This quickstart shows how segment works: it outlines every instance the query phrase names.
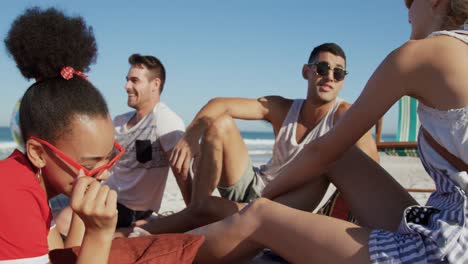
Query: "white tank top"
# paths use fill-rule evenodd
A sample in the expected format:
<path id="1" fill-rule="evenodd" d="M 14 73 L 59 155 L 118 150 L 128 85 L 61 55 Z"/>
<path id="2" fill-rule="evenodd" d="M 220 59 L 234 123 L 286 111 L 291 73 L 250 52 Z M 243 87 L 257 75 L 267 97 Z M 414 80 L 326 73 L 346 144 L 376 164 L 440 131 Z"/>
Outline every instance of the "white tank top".
<path id="1" fill-rule="evenodd" d="M 468 164 L 468 106 L 461 108 L 444 111 L 432 108 L 425 105 L 420 102 L 418 106 L 418 116 L 422 125 L 436 141 L 451 153 Z M 421 142 L 420 146 L 421 150 L 425 155 L 427 161 L 434 167 L 446 171 L 450 178 L 457 183 L 463 190 L 468 191 L 468 177 L 467 172 L 460 172 L 456 169 L 435 151 L 426 141 L 424 137 L 420 137 Z M 464 30 L 456 30 L 454 31 L 440 31 L 432 33 L 430 36 L 448 35 L 460 40 L 468 44 L 468 31 Z"/>
<path id="2" fill-rule="evenodd" d="M 304 138 L 301 143 L 297 143 L 296 138 L 297 121 L 304 101 L 303 99 L 298 99 L 294 100 L 292 105 L 289 110 L 287 115 L 282 124 L 274 143 L 272 157 L 267 164 L 260 166 L 259 171 L 260 177 L 263 181 L 264 187 L 276 177 L 281 169 L 297 156 L 299 152 L 303 149 L 305 145 L 328 132 L 333 127 L 334 121 L 334 116 L 336 111 L 343 100 L 340 98 L 336 98 L 335 102 L 327 113 L 320 121 Z"/>

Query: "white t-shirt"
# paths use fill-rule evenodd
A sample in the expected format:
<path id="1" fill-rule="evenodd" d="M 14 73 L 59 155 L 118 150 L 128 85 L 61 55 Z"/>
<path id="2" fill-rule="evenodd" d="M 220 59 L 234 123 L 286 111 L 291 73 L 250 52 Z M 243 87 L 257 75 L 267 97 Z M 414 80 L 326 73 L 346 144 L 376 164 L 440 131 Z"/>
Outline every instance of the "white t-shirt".
<path id="1" fill-rule="evenodd" d="M 182 136 L 185 130 L 185 125 L 180 117 L 162 102 L 160 102 L 154 107 L 153 112 L 146 116 L 130 129 L 126 129 L 126 123 L 134 116 L 135 111 L 129 112 L 114 118 L 114 123 L 116 134 L 116 140 L 127 150 L 112 170 L 110 178 L 105 183 L 112 189 L 116 190 L 118 194 L 118 202 L 134 210 L 152 210 L 157 212 L 160 208 L 167 178 L 169 174 L 172 174 L 166 154 L 166 152 L 172 149 Z"/>

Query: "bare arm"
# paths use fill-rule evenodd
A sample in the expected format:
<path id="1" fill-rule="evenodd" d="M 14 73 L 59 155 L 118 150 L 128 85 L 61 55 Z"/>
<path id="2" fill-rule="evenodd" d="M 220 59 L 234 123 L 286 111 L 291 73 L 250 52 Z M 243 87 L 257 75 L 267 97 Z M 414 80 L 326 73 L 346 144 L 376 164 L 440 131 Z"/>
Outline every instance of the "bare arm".
<path id="1" fill-rule="evenodd" d="M 210 127 L 216 119 L 225 114 L 230 116 L 235 119 L 254 120 L 265 120 L 270 121 L 272 112 L 274 112 L 274 108 L 273 106 L 280 97 L 268 96 L 270 97 L 262 97 L 257 99 L 239 98 L 215 98 L 210 100 L 197 114 L 186 130 L 185 137 L 192 139 L 199 139 L 209 126 Z"/>
<path id="2" fill-rule="evenodd" d="M 235 119 L 254 120 L 266 120 L 274 124 L 280 115 L 276 112 L 280 111 L 278 105 L 282 103 L 286 99 L 276 96 L 269 96 L 256 99 L 238 98 L 216 98 L 209 101 L 199 112 L 188 126 L 184 135 L 175 146 L 169 157 L 170 162 L 174 172 L 180 174 L 184 177 L 188 177 L 189 165 L 192 157 L 197 156 L 199 151 L 198 142 L 207 129 L 212 125 L 214 121 L 223 115 L 228 115 Z"/>
<path id="3" fill-rule="evenodd" d="M 67 248 L 81 245 L 85 231 L 85 227 L 83 222 L 76 213 L 75 214 L 69 205 L 64 208 L 61 211 L 58 215 L 54 217 L 55 222 L 57 226 L 61 226 L 61 228 L 54 228 L 49 232 L 48 241 L 49 246 L 50 250 L 57 248 Z M 103 172 L 95 178 L 99 181 L 107 180 L 110 175 L 108 171 Z M 61 232 L 65 234 L 66 232 L 66 238 L 64 242 L 61 236 Z"/>
<path id="4" fill-rule="evenodd" d="M 359 148 L 370 157 L 377 162 L 379 162 L 379 154 L 376 145 L 375 141 L 372 136 L 371 130 L 369 130 L 356 142 L 356 146 Z M 335 114 L 334 120 L 334 124 L 336 124 L 344 115 L 350 108 L 351 106 L 352 105 L 346 102 L 343 102 L 337 110 Z"/>
<path id="5" fill-rule="evenodd" d="M 83 177 L 82 171 L 80 171 L 80 177 L 75 183 L 71 197 L 70 206 L 83 222 L 86 227 L 81 248 L 77 263 L 107 263 L 110 252 L 113 234 L 117 221 L 117 212 L 116 208 L 117 200 L 117 195 L 115 191 L 109 189 L 109 187 L 101 184 L 93 178 L 89 177 Z"/>
<path id="6" fill-rule="evenodd" d="M 273 198 L 294 188 L 325 172 L 332 162 L 336 160 L 348 149 L 367 133 L 371 128 L 397 100 L 407 93 L 406 87 L 411 84 L 411 71 L 415 70 L 411 63 L 416 63 L 413 55 L 409 57 L 414 59 L 412 62 L 405 56 L 409 55 L 404 44 L 404 46 L 390 54 L 381 64 L 376 70 L 366 85 L 363 91 L 358 99 L 338 122 L 336 126 L 328 133 L 322 137 L 314 141 L 304 148 L 303 153 L 296 159 L 285 167 L 276 180 L 267 186 L 264 191 L 263 196 L 269 198 Z"/>
<path id="7" fill-rule="evenodd" d="M 191 194 L 191 178 L 188 172 L 186 177 L 182 175 L 182 172 L 176 168 L 176 167 L 171 164 L 170 166 L 182 195 L 182 196 L 187 207 L 190 202 Z M 169 159 L 173 150 L 172 148 L 171 150 L 166 152 L 166 155 L 168 159 Z"/>
<path id="8" fill-rule="evenodd" d="M 375 141 L 372 136 L 371 131 L 368 131 L 367 133 L 356 142 L 356 146 L 359 148 L 370 157 L 377 162 L 381 161 L 380 160 L 380 158 Z"/>
<path id="9" fill-rule="evenodd" d="M 83 240 L 83 238 L 85 231 L 85 227 L 83 222 L 76 213 L 72 213 L 70 228 L 66 239 L 64 244 L 66 248 L 76 246 L 80 246 Z"/>
<path id="10" fill-rule="evenodd" d="M 68 206 L 63 209 L 72 216 L 69 219 L 69 223 L 70 225 L 68 229 L 68 233 L 64 242 L 57 228 L 54 228 L 50 230 L 48 237 L 49 251 L 58 248 L 68 248 L 76 246 L 80 246 L 82 244 L 83 238 L 85 231 L 85 226 L 83 222 L 76 213 L 73 212 L 71 208 Z"/>
<path id="11" fill-rule="evenodd" d="M 262 120 L 266 119 L 269 110 L 268 107 L 268 102 L 266 98 L 253 99 L 243 98 L 214 98 L 207 103 L 197 114 L 186 130 L 186 134 L 190 136 L 196 136 L 200 137 L 206 128 L 210 126 L 216 119 L 225 114 L 237 119 L 254 120 Z"/>
<path id="12" fill-rule="evenodd" d="M 59 249 L 64 248 L 64 244 L 59 232 L 58 231 L 56 227 L 49 230 L 48 239 L 49 251 L 50 251 L 54 249 Z"/>

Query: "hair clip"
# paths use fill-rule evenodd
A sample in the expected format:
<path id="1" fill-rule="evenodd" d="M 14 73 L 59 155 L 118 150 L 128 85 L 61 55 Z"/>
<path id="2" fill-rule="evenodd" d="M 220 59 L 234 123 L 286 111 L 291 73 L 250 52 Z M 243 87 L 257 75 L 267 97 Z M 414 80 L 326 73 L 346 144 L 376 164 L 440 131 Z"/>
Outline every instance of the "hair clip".
<path id="1" fill-rule="evenodd" d="M 62 77 L 66 80 L 70 80 L 75 75 L 77 75 L 81 77 L 86 80 L 88 79 L 87 75 L 80 71 L 73 70 L 75 69 L 74 68 L 70 66 L 65 66 L 67 67 L 63 67 L 60 73 Z"/>

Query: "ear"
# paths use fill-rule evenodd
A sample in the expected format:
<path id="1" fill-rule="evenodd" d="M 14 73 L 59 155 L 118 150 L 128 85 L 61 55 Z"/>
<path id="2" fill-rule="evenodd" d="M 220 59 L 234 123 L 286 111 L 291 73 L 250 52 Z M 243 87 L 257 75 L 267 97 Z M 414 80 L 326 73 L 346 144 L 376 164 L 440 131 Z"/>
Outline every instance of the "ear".
<path id="1" fill-rule="evenodd" d="M 43 147 L 40 143 L 33 139 L 28 139 L 25 145 L 25 151 L 28 158 L 31 162 L 36 168 L 42 168 L 46 165 L 45 152 L 44 148 Z"/>
<path id="2" fill-rule="evenodd" d="M 431 0 L 431 6 L 433 13 L 437 14 L 440 18 L 446 17 L 450 12 L 451 8 L 450 4 L 450 0 Z"/>
<path id="3" fill-rule="evenodd" d="M 310 69 L 309 65 L 305 64 L 304 65 L 302 69 L 302 75 L 305 80 L 308 80 L 308 73 Z"/>
<path id="4" fill-rule="evenodd" d="M 160 92 L 161 82 L 160 78 L 154 78 L 151 82 L 151 91 L 153 92 L 157 92 L 159 96 Z"/>
<path id="5" fill-rule="evenodd" d="M 431 1 L 431 6 L 433 10 L 435 10 L 439 8 L 443 7 L 443 9 L 445 9 L 449 7 L 449 1 L 445 0 L 431 0 L 430 3 Z"/>

